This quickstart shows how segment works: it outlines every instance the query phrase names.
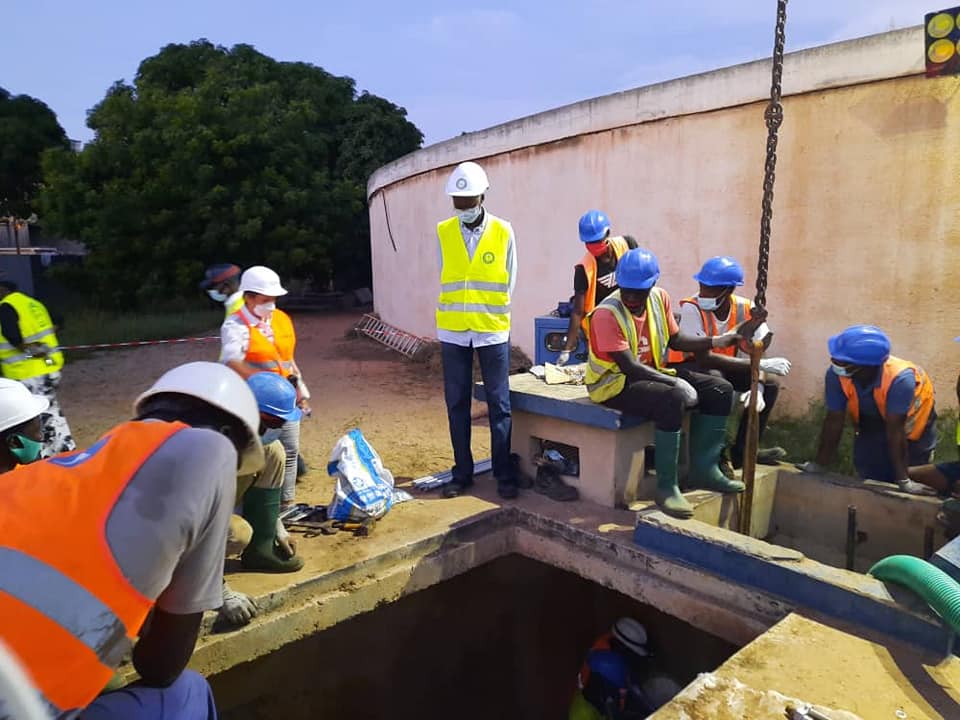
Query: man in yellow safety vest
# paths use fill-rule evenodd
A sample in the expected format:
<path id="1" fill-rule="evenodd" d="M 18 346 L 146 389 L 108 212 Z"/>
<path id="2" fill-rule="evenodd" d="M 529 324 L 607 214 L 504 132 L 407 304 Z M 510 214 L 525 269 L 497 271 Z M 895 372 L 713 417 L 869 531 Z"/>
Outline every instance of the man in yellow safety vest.
<path id="1" fill-rule="evenodd" d="M 49 312 L 43 304 L 19 291 L 16 283 L 0 279 L 0 367 L 3 377 L 19 381 L 33 394 L 45 397 L 49 402 L 49 407 L 44 417 L 42 458 L 77 449 L 69 427 L 58 402 L 57 395 L 64 360 Z"/>
<path id="2" fill-rule="evenodd" d="M 229 317 L 244 305 L 243 293 L 239 291 L 241 272 L 241 268 L 232 264 L 221 263 L 209 266 L 206 270 L 204 280 L 199 284 L 200 290 L 205 290 L 208 296 L 213 300 L 224 305 L 225 309 L 225 316 Z"/>
<path id="3" fill-rule="evenodd" d="M 455 462 L 452 482 L 444 487 L 444 497 L 456 497 L 472 485 L 474 465 L 470 443 L 474 350 L 478 357 L 488 403 L 493 475 L 497 479 L 499 496 L 508 499 L 518 496 L 517 480 L 510 457 L 512 424 L 508 381 L 510 360 L 510 304 L 517 273 L 515 238 L 510 223 L 486 211 L 483 204 L 489 182 L 483 169 L 477 163 L 465 162 L 457 166 L 447 181 L 446 192 L 452 199 L 455 215 L 438 224 L 441 288 L 436 315 L 444 378 L 444 392 Z"/>

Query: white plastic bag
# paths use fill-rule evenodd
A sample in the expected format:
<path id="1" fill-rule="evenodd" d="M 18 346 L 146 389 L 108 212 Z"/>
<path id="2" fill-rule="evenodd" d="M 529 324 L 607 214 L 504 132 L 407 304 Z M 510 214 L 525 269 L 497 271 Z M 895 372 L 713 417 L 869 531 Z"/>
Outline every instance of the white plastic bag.
<path id="1" fill-rule="evenodd" d="M 369 444 L 359 429 L 354 429 L 339 439 L 331 455 L 328 472 L 336 481 L 334 496 L 328 508 L 328 518 L 339 521 L 362 520 L 369 518 L 380 518 L 392 507 L 394 480 L 391 472 L 384 467 L 378 454 Z"/>

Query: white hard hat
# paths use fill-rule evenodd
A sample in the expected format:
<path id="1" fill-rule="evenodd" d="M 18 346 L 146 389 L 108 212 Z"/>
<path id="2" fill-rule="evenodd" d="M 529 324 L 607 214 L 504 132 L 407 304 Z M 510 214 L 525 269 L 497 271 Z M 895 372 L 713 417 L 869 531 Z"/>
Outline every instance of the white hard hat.
<path id="1" fill-rule="evenodd" d="M 459 164 L 451 174 L 446 184 L 446 194 L 452 197 L 474 197 L 484 194 L 489 188 L 488 178 L 482 167 L 476 163 L 468 161 Z"/>
<path id="2" fill-rule="evenodd" d="M 0 378 L 0 432 L 18 426 L 31 420 L 46 411 L 49 407 L 49 400 L 44 397 L 34 395 L 21 383 L 15 380 Z"/>
<path id="3" fill-rule="evenodd" d="M 641 623 L 634 619 L 627 617 L 622 617 L 616 621 L 611 632 L 614 637 L 630 650 L 639 656 L 644 657 L 650 654 L 647 645 L 648 640 L 645 628 Z"/>
<path id="4" fill-rule="evenodd" d="M 271 297 L 279 297 L 287 294 L 287 290 L 282 287 L 278 274 L 266 266 L 253 266 L 244 271 L 241 277 L 239 292 L 252 292 Z"/>
<path id="5" fill-rule="evenodd" d="M 233 370 L 219 363 L 204 361 L 197 361 L 184 364 L 169 370 L 156 381 L 153 386 L 139 396 L 134 403 L 134 413 L 139 416 L 144 401 L 159 394 L 172 393 L 194 397 L 222 410 L 240 420 L 248 431 L 250 437 L 247 446 L 241 450 L 238 475 L 249 475 L 260 471 L 264 464 L 263 448 L 259 438 L 260 414 L 256 400 L 247 383 Z"/>

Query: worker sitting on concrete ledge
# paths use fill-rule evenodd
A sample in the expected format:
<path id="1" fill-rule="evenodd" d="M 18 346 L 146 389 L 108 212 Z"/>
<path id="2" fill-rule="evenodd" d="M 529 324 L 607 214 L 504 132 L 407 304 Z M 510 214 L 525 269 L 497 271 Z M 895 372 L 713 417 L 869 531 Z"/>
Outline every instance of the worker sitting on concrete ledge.
<path id="1" fill-rule="evenodd" d="M 645 718 L 667 703 L 681 690 L 681 686 L 670 677 L 657 672 L 652 664 L 652 656 L 645 627 L 633 618 L 624 617 L 617 620 L 611 631 L 597 640 L 587 655 L 578 677 L 578 687 L 568 714 L 569 720 L 595 720 Z"/>
<path id="2" fill-rule="evenodd" d="M 83 720 L 124 718 L 202 720 L 216 717 L 211 690 L 202 675 L 184 670 L 193 652 L 204 611 L 220 607 L 224 548 L 238 474 L 256 473 L 263 464 L 259 412 L 252 392 L 237 374 L 216 363 L 194 362 L 170 370 L 135 401 L 136 419 L 114 427 L 88 449 L 37 462 L 3 476 L 4 500 L 0 507 L 0 636 L 19 660 L 56 717 L 82 711 Z M 133 686 L 99 696 L 138 636 L 131 657 L 141 680 Z"/>
<path id="3" fill-rule="evenodd" d="M 677 473 L 681 426 L 685 409 L 697 405 L 698 411 L 691 420 L 690 441 L 691 461 L 690 480 L 691 486 L 728 493 L 743 492 L 744 483 L 725 477 L 717 466 L 726 439 L 725 426 L 732 406 L 733 388 L 726 379 L 684 368 L 674 369 L 667 367 L 668 349 L 692 352 L 735 345 L 741 336 L 735 331 L 712 337 L 693 337 L 682 334 L 672 313 L 668 293 L 655 285 L 660 274 L 658 260 L 648 249 L 628 250 L 617 266 L 617 282 L 620 289 L 604 300 L 588 318 L 589 356 L 586 374 L 586 385 L 591 399 L 628 414 L 653 420 L 655 427 L 656 503 L 668 514 L 682 518 L 692 517 L 693 509 L 679 491 Z M 758 313 L 756 318 L 744 324 L 740 329 L 750 333 L 764 319 Z"/>
<path id="4" fill-rule="evenodd" d="M 934 490 L 909 478 L 908 467 L 929 464 L 937 441 L 933 384 L 924 370 L 910 362 L 890 355 L 891 343 L 886 334 L 877 327 L 857 324 L 830 338 L 828 342 L 831 364 L 825 375 L 825 398 L 827 413 L 822 426 L 816 460 L 797 465 L 800 470 L 813 473 L 822 472 L 833 460 L 843 432 L 846 415 L 850 415 L 856 430 L 854 445 L 854 465 L 860 478 L 898 484 L 900 491 L 920 495 L 933 495 Z"/>
<path id="5" fill-rule="evenodd" d="M 744 284 L 745 273 L 739 262 L 728 256 L 719 256 L 708 259 L 694 278 L 699 284 L 699 294 L 680 300 L 680 331 L 685 335 L 696 337 L 713 337 L 732 330 L 751 317 L 752 301 L 734 294 L 735 288 Z M 670 360 L 673 367 L 683 367 L 702 372 L 717 371 L 733 385 L 745 407 L 749 404 L 751 379 L 749 358 L 738 356 L 738 349 L 736 345 L 723 348 L 714 348 L 694 354 L 671 351 Z M 787 376 L 791 366 L 787 359 L 775 357 L 760 359 L 761 374 L 758 399 L 759 431 L 761 439 L 778 396 L 779 387 L 775 375 Z M 730 449 L 730 460 L 734 469 L 742 468 L 746 436 L 747 412 L 741 416 L 735 443 Z M 775 465 L 786 456 L 786 451 L 779 447 L 758 450 L 756 462 Z M 732 472 L 726 471 L 727 477 L 733 477 Z"/>
<path id="6" fill-rule="evenodd" d="M 637 247 L 636 239 L 628 236 L 611 236 L 611 224 L 606 214 L 598 210 L 589 210 L 579 220 L 579 238 L 587 251 L 574 270 L 574 291 L 571 314 L 564 349 L 560 354 L 556 364 L 563 366 L 569 361 L 570 353 L 575 350 L 582 332 L 586 332 L 586 318 L 600 302 L 617 289 L 615 268 L 621 256 L 629 250 Z"/>

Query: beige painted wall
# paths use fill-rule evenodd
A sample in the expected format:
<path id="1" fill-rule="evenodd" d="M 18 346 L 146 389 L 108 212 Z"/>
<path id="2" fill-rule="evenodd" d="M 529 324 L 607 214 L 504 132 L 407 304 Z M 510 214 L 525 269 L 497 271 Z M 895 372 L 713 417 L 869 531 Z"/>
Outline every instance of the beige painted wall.
<path id="1" fill-rule="evenodd" d="M 851 323 L 876 323 L 890 332 L 896 353 L 922 364 L 934 376 L 942 407 L 954 407 L 953 386 L 960 360 L 960 346 L 951 342 L 960 332 L 954 309 L 960 287 L 960 252 L 957 235 L 960 148 L 958 84 L 955 78 L 928 80 L 916 74 L 923 49 L 915 29 L 799 53 L 793 66 L 806 64 L 807 76 L 794 82 L 798 93 L 786 98 L 779 157 L 768 301 L 776 337 L 774 350 L 795 362 L 782 402 L 796 411 L 821 392 L 827 337 Z M 572 267 L 583 251 L 575 230 L 579 215 L 591 206 L 606 210 L 617 233 L 630 233 L 659 256 L 663 273 L 660 283 L 676 300 L 696 289 L 691 277 L 704 259 L 716 254 L 734 254 L 748 267 L 748 294 L 754 294 L 764 142 L 763 102 L 750 102 L 706 112 L 678 106 L 674 116 L 546 141 L 550 135 L 532 131 L 540 144 L 486 156 L 476 138 L 465 137 L 459 158 L 448 143 L 421 151 L 379 171 L 371 180 L 371 234 L 376 307 L 386 321 L 424 336 L 433 336 L 433 309 L 438 291 L 435 222 L 451 214 L 442 189 L 452 161 L 479 158 L 491 178 L 488 210 L 514 222 L 520 269 L 514 301 L 514 343 L 533 355 L 533 319 L 572 294 Z M 763 97 L 764 86 L 736 90 L 743 82 L 757 83 L 763 62 L 636 91 L 636 98 L 668 97 L 715 81 L 738 97 Z M 901 68 L 883 67 L 886 78 L 849 86 L 840 57 L 871 58 L 865 48 L 888 58 L 899 53 Z M 496 128 L 484 133 L 491 148 L 505 143 Z M 385 201 L 396 251 L 386 230 Z M 635 101 L 622 93 L 615 99 L 620 105 Z M 833 74 L 817 76 L 818 61 Z M 553 111 L 573 114 L 578 105 Z M 503 130 L 522 135 L 523 128 Z"/>

